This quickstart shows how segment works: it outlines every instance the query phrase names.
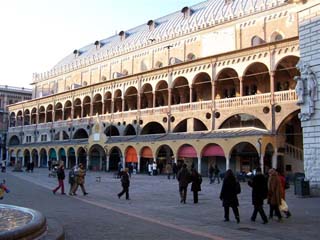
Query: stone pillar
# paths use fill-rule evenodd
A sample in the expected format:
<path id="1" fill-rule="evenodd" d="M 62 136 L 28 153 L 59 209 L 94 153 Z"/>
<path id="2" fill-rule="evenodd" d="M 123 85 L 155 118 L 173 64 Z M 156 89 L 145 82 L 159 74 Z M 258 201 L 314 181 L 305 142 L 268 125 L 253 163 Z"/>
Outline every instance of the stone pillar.
<path id="1" fill-rule="evenodd" d="M 65 168 L 67 168 L 68 170 L 69 166 L 69 158 L 67 154 L 66 156 L 66 164 Z"/>
<path id="2" fill-rule="evenodd" d="M 264 155 L 262 152 L 260 155 L 260 165 L 262 172 L 263 174 L 264 172 Z"/>
<path id="3" fill-rule="evenodd" d="M 140 155 L 137 155 L 138 161 L 137 168 L 137 172 L 140 172 Z"/>
<path id="4" fill-rule="evenodd" d="M 49 154 L 46 154 L 46 164 L 47 162 L 46 167 L 48 167 L 49 158 Z M 23 163 L 24 161 L 24 155 L 23 157 Z"/>
<path id="5" fill-rule="evenodd" d="M 316 195 L 320 195 L 320 161 L 318 161 L 320 153 L 320 146 L 319 142 L 320 136 L 320 75 L 320 50 L 319 52 L 320 44 L 320 6 L 318 1 L 310 1 L 309 7 L 303 10 L 298 13 L 299 27 L 300 60 L 297 66 L 300 68 L 301 75 L 301 79 L 305 81 L 303 95 L 303 102 L 299 103 L 301 109 L 300 118 L 303 131 L 304 164 L 304 168 L 306 179 L 310 181 L 310 186 L 311 194 Z M 310 85 L 309 84 L 311 79 L 316 81 L 315 86 L 309 89 Z M 307 72 L 304 71 L 306 67 L 306 63 L 309 67 Z"/>
<path id="6" fill-rule="evenodd" d="M 197 168 L 198 173 L 202 174 L 201 173 L 201 156 L 199 156 L 201 155 L 197 156 L 198 162 L 198 170 Z"/>
<path id="7" fill-rule="evenodd" d="M 226 159 L 226 169 L 227 171 L 230 167 L 230 157 L 229 155 Z"/>
<path id="8" fill-rule="evenodd" d="M 154 91 L 152 94 L 153 97 L 152 102 L 152 108 L 155 108 L 156 104 L 156 94 Z"/>
<path id="9" fill-rule="evenodd" d="M 90 160 L 89 159 L 89 155 L 87 153 L 86 158 L 86 169 L 88 170 Z"/>
<path id="10" fill-rule="evenodd" d="M 240 89 L 240 97 L 244 96 L 243 95 L 243 77 L 239 77 L 239 81 L 240 85 L 239 84 L 240 88 L 239 91 Z"/>
<path id="11" fill-rule="evenodd" d="M 76 166 L 77 165 L 79 164 L 78 160 L 78 156 L 76 154 L 75 158 L 76 162 Z"/>
<path id="12" fill-rule="evenodd" d="M 106 171 L 109 171 L 110 157 L 109 155 L 106 155 Z"/>
<path id="13" fill-rule="evenodd" d="M 275 89 L 274 85 L 274 81 L 275 73 L 274 71 L 270 71 L 270 85 L 271 99 L 271 103 L 273 106 L 274 102 L 274 87 Z"/>
<path id="14" fill-rule="evenodd" d="M 275 168 L 276 170 L 277 166 L 277 157 L 278 151 L 277 153 L 277 149 L 276 147 L 273 155 L 272 158 L 272 168 Z"/>
<path id="15" fill-rule="evenodd" d="M 22 161 L 22 165 L 20 166 L 24 167 L 25 165 L 25 156 L 23 154 Z"/>

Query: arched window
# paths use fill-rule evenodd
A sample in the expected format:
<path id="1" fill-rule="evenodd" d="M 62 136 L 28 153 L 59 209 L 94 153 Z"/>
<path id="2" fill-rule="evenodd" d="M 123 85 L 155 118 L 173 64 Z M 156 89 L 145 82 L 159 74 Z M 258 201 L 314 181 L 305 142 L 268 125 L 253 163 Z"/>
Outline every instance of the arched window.
<path id="1" fill-rule="evenodd" d="M 189 61 L 197 59 L 196 58 L 195 54 L 191 53 L 190 52 L 187 56 L 187 60 Z"/>
<path id="2" fill-rule="evenodd" d="M 262 39 L 258 36 L 254 36 L 251 40 L 251 46 L 256 46 L 261 44 L 264 43 L 264 40 Z"/>
<path id="3" fill-rule="evenodd" d="M 274 32 L 271 36 L 271 42 L 273 42 L 283 40 L 283 36 L 279 33 L 278 32 Z"/>

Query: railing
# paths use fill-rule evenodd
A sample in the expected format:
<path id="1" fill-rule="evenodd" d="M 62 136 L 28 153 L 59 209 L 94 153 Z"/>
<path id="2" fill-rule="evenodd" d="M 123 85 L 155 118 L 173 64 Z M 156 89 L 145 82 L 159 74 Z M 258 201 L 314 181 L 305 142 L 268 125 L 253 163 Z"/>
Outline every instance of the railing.
<path id="1" fill-rule="evenodd" d="M 274 93 L 275 103 L 279 103 L 286 102 L 295 101 L 297 100 L 297 96 L 295 90 L 289 90 L 285 91 L 277 92 Z"/>
<path id="2" fill-rule="evenodd" d="M 215 105 L 216 109 L 237 108 L 242 107 L 263 105 L 271 103 L 271 93 L 267 93 L 263 94 L 259 94 L 247 96 L 239 97 L 232 98 L 220 99 L 215 100 Z M 192 111 L 205 110 L 209 110 L 213 108 L 211 99 L 207 101 L 204 101 L 188 103 L 180 104 L 171 106 L 171 113 Z M 38 129 L 50 128 L 52 124 L 55 127 L 70 125 L 71 123 L 76 126 L 76 125 L 80 125 L 92 123 L 94 119 L 94 115 L 93 117 L 87 117 L 78 119 L 59 121 L 53 123 L 46 123 L 38 124 L 37 127 Z M 288 102 L 291 103 L 297 100 L 297 96 L 295 90 L 286 90 L 288 91 L 274 92 L 274 99 L 276 104 Z M 100 115 L 101 121 L 109 121 L 112 114 L 113 119 L 118 119 L 130 117 L 134 117 L 138 114 L 138 110 L 131 110 L 133 111 L 118 112 L 111 114 Z M 161 106 L 161 107 L 142 109 L 140 111 L 141 116 L 165 114 L 169 112 L 169 106 Z M 9 128 L 9 132 L 14 132 L 21 131 L 21 126 Z"/>
<path id="3" fill-rule="evenodd" d="M 303 150 L 297 147 L 287 143 L 285 145 L 285 153 L 289 158 L 293 160 L 297 160 L 302 161 L 303 159 Z"/>

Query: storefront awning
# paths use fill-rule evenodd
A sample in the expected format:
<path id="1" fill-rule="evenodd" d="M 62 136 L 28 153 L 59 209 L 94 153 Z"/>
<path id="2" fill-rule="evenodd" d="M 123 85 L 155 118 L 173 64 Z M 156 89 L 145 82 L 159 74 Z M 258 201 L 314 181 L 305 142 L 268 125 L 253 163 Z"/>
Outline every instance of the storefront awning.
<path id="1" fill-rule="evenodd" d="M 225 155 L 223 149 L 218 145 L 210 145 L 206 147 L 205 148 L 203 151 L 202 156 L 205 157 L 216 156 L 220 156 L 225 157 Z"/>
<path id="2" fill-rule="evenodd" d="M 146 147 L 142 150 L 141 157 L 146 158 L 153 158 L 152 150 L 148 147 Z"/>
<path id="3" fill-rule="evenodd" d="M 178 157 L 193 158 L 197 158 L 197 154 L 195 149 L 191 146 L 184 146 L 180 148 L 178 152 Z"/>
<path id="4" fill-rule="evenodd" d="M 136 150 L 132 147 L 129 147 L 126 152 L 125 161 L 128 162 L 132 162 L 136 163 L 138 162 Z"/>

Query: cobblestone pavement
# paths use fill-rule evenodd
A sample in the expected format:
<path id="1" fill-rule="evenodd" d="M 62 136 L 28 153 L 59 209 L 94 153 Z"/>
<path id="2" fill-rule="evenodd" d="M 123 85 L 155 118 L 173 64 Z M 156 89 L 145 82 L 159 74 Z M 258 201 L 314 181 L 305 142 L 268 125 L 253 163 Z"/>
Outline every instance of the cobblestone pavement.
<path id="1" fill-rule="evenodd" d="M 57 179 L 48 177 L 48 169 L 35 169 L 35 173 L 15 172 L 8 171 L 7 175 L 3 174 L 0 178 L 15 176 L 24 181 L 27 187 L 31 182 L 45 188 L 48 193 L 43 195 L 50 195 L 50 199 L 67 199 L 65 209 L 72 209 L 72 204 L 80 204 L 85 209 L 95 206 L 94 212 L 89 212 L 84 218 L 92 219 L 90 222 L 82 220 L 88 224 L 91 232 L 101 231 L 101 226 L 108 226 L 108 233 L 124 233 L 115 238 L 96 238 L 96 236 L 78 239 L 121 239 L 125 236 L 124 231 L 129 234 L 130 239 L 184 239 L 241 239 L 318 239 L 320 232 L 318 225 L 320 213 L 319 198 L 301 198 L 293 195 L 293 186 L 287 191 L 287 201 L 293 216 L 280 223 L 272 219 L 267 225 L 261 224 L 262 220 L 258 217 L 256 222 L 250 222 L 250 216 L 252 212 L 251 197 L 251 190 L 246 183 L 241 183 L 242 191 L 239 196 L 241 224 L 237 224 L 231 212 L 231 222 L 223 223 L 223 210 L 219 195 L 222 184 L 210 184 L 207 178 L 203 178 L 202 190 L 199 196 L 199 204 L 193 204 L 190 186 L 186 204 L 180 204 L 178 190 L 178 184 L 176 180 L 168 180 L 165 175 L 157 176 L 133 175 L 131 179 L 130 196 L 131 200 L 127 201 L 123 198 L 119 200 L 117 194 L 121 189 L 120 180 L 114 178 L 112 173 L 88 172 L 85 185 L 89 195 L 83 197 L 78 189 L 78 196 L 63 196 L 57 193 L 54 197 L 51 191 L 57 184 Z M 68 239 L 76 239 L 71 237 L 74 231 L 79 231 L 79 229 L 74 229 L 66 223 L 62 221 L 66 228 Z M 59 214 L 45 210 L 44 214 L 59 218 Z M 99 213 L 107 210 L 110 217 L 98 217 Z M 81 216 L 74 216 L 74 222 L 81 222 Z M 40 199 L 45 196 L 35 195 L 34 198 Z M 96 221 L 90 217 L 97 213 Z M 62 214 L 64 208 L 60 206 L 61 215 L 66 216 Z M 97 182 L 97 177 L 101 177 L 101 182 Z M 265 203 L 265 209 L 267 213 L 269 209 Z M 18 194 L 22 200 L 23 194 Z M 10 182 L 6 181 L 9 188 Z M 65 181 L 66 185 L 68 190 L 67 181 Z M 43 212 L 43 209 L 36 209 Z M 134 231 L 139 228 L 138 232 Z"/>

